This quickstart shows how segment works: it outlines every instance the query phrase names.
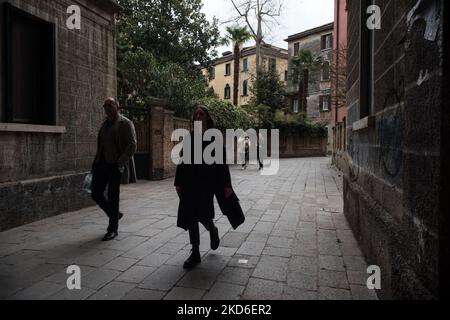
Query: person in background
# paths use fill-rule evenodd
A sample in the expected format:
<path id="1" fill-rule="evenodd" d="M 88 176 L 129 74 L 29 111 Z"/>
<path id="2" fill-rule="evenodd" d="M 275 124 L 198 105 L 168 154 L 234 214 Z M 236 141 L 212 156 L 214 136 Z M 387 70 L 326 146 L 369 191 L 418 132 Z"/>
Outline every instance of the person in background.
<path id="1" fill-rule="evenodd" d="M 96 156 L 92 168 L 92 198 L 106 214 L 109 219 L 109 223 L 106 234 L 102 241 L 108 241 L 118 237 L 118 232 L 119 220 L 122 218 L 123 214 L 119 212 L 120 188 L 120 183 L 136 182 L 136 174 L 134 168 L 133 156 L 137 148 L 137 142 L 135 129 L 133 123 L 119 112 L 119 105 L 114 98 L 108 98 L 104 103 L 103 107 L 106 117 L 102 124 L 98 134 Z M 108 199 L 105 199 L 104 194 L 107 185 L 108 187 Z"/>

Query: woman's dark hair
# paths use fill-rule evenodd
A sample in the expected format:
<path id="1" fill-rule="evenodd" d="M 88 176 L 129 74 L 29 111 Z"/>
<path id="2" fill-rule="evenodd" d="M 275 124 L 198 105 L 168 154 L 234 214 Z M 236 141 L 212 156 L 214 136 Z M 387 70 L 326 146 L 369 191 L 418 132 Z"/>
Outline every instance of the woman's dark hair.
<path id="1" fill-rule="evenodd" d="M 194 113 L 192 117 L 192 123 L 194 123 L 195 111 L 199 108 L 203 110 L 207 116 L 206 130 L 207 129 L 211 129 L 215 127 L 215 125 L 214 120 L 213 120 L 207 107 L 204 105 L 198 104 L 200 105 L 196 105 L 194 109 Z"/>

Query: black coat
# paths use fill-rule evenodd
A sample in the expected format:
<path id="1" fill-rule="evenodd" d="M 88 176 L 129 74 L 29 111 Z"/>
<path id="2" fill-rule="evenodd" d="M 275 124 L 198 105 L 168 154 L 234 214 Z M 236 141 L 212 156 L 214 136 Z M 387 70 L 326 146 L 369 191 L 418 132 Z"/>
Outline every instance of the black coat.
<path id="1" fill-rule="evenodd" d="M 232 188 L 229 168 L 225 161 L 223 164 L 186 164 L 182 163 L 177 166 L 174 185 L 182 188 L 180 195 L 180 201 L 178 211 L 177 226 L 187 230 L 195 223 L 210 219 L 214 219 L 215 215 L 214 204 L 214 196 L 218 190 L 222 190 L 227 187 Z M 194 141 L 191 150 L 192 159 L 191 163 L 193 163 L 194 147 L 193 149 Z M 206 147 L 210 142 L 203 142 L 202 152 Z M 224 160 L 226 159 L 224 151 Z"/>

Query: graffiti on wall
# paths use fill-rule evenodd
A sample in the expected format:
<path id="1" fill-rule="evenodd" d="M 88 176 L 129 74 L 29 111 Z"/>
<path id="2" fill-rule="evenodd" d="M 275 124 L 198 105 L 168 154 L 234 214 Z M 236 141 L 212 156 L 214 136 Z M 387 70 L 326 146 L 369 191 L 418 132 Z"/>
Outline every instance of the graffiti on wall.
<path id="1" fill-rule="evenodd" d="M 401 170 L 403 161 L 404 124 L 404 120 L 402 110 L 402 104 L 404 100 L 405 87 L 404 82 L 404 78 L 402 77 L 396 86 L 389 91 L 386 96 L 383 105 L 383 112 L 378 122 L 378 141 L 380 148 L 379 160 L 386 174 L 392 178 L 397 177 Z M 393 112 L 386 111 L 386 109 L 394 106 L 395 108 Z"/>

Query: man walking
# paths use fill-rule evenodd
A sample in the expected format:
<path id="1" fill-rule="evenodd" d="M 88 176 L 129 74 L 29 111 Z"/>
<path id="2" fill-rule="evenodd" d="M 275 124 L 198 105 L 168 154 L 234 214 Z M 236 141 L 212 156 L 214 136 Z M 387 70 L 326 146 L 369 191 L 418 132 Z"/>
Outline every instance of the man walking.
<path id="1" fill-rule="evenodd" d="M 128 119 L 119 113 L 119 106 L 114 98 L 108 98 L 103 105 L 106 117 L 98 133 L 97 150 L 92 171 L 93 175 L 92 188 L 92 198 L 109 217 L 109 224 L 106 235 L 104 236 L 103 241 L 108 241 L 113 239 L 118 236 L 118 225 L 119 219 L 124 215 L 119 212 L 120 186 L 122 182 L 127 183 L 136 181 L 136 177 L 134 169 L 133 156 L 136 151 L 137 146 L 137 142 L 135 130 L 133 123 Z M 104 194 L 107 184 L 108 186 L 108 200 L 105 199 Z"/>

